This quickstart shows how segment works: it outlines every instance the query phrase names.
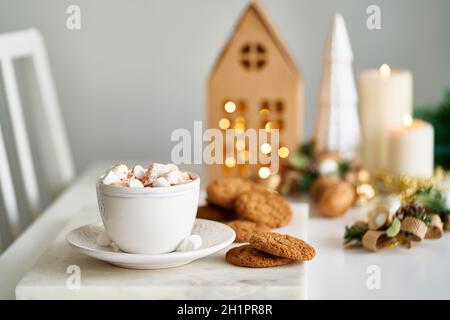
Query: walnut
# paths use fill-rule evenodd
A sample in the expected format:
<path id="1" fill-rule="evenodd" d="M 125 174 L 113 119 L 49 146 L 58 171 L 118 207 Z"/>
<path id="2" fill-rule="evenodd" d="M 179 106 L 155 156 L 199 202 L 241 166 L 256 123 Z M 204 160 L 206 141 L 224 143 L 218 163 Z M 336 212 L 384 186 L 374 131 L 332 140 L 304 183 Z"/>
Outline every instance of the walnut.
<path id="1" fill-rule="evenodd" d="M 324 216 L 331 217 L 337 217 L 343 215 L 347 210 L 351 208 L 355 200 L 355 189 L 348 183 L 342 181 L 329 187 L 324 190 L 323 194 L 320 198 L 318 205 L 319 210 Z"/>
<path id="2" fill-rule="evenodd" d="M 319 201 L 325 190 L 332 186 L 341 182 L 342 181 L 338 176 L 332 175 L 324 175 L 326 176 L 321 176 L 316 179 L 312 185 L 310 189 L 310 194 L 313 200 L 318 201 Z"/>

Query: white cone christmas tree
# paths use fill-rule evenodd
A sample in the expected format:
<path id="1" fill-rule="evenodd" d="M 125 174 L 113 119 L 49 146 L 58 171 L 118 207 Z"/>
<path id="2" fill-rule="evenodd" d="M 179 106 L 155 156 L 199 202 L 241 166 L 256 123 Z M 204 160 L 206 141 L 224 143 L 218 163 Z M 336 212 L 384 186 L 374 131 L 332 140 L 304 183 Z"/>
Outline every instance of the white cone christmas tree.
<path id="1" fill-rule="evenodd" d="M 344 158 L 355 158 L 358 154 L 360 139 L 360 127 L 357 107 L 358 99 L 354 78 L 352 66 L 353 56 L 349 38 L 343 17 L 339 14 L 335 14 L 333 24 L 325 48 L 322 74 L 318 98 L 318 111 L 314 136 L 318 151 L 335 152 Z"/>

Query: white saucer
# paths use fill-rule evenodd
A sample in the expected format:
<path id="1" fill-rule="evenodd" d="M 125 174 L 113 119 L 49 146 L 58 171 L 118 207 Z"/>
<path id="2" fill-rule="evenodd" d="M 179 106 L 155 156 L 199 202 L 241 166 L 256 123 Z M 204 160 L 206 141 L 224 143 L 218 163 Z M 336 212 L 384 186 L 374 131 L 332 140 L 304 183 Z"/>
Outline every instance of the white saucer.
<path id="1" fill-rule="evenodd" d="M 89 224 L 73 230 L 67 235 L 66 239 L 74 249 L 86 255 L 124 268 L 141 269 L 160 269 L 174 267 L 183 265 L 212 254 L 230 245 L 235 240 L 235 233 L 231 228 L 224 224 L 218 222 L 202 219 L 196 219 L 192 233 L 200 235 L 203 241 L 201 247 L 197 250 L 182 252 L 174 252 L 163 254 L 148 255 L 144 254 L 132 254 L 114 250 L 112 246 L 101 246 L 97 244 L 97 235 L 105 230 L 102 224 Z"/>

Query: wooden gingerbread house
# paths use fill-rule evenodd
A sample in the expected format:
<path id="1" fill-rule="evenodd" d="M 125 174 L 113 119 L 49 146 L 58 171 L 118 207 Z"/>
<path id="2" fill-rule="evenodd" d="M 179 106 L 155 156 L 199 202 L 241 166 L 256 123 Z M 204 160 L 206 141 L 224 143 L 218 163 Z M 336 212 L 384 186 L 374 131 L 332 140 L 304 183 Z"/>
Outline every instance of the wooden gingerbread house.
<path id="1" fill-rule="evenodd" d="M 208 81 L 208 128 L 214 128 L 240 130 L 251 128 L 268 130 L 275 128 L 279 129 L 280 142 L 278 150 L 272 150 L 266 146 L 264 152 L 276 152 L 281 160 L 287 158 L 290 152 L 296 149 L 301 141 L 303 129 L 303 84 L 301 76 L 292 58 L 266 14 L 258 3 L 252 2 L 245 10 L 238 22 L 230 38 L 218 58 L 213 68 Z M 253 177 L 259 175 L 264 178 L 268 177 L 267 168 L 261 170 L 261 165 L 237 164 L 234 158 L 244 156 L 247 151 L 243 146 L 236 145 L 235 154 L 226 154 L 226 159 L 223 165 L 214 164 L 209 166 L 209 180 L 225 176 L 236 176 Z"/>

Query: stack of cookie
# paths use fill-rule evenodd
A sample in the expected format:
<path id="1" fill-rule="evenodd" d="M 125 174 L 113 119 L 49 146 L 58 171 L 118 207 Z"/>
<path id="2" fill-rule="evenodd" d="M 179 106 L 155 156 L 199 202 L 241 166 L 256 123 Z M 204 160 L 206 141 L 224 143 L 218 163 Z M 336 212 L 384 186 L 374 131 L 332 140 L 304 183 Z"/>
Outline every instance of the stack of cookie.
<path id="1" fill-rule="evenodd" d="M 236 238 L 235 242 L 249 242 L 251 235 L 257 231 L 269 231 L 273 228 L 278 228 L 287 225 L 292 218 L 292 212 L 290 207 L 286 201 L 278 194 L 267 190 L 250 180 L 236 177 L 217 179 L 207 186 L 207 195 L 208 205 L 198 208 L 197 217 L 207 219 L 219 221 L 226 223 L 236 231 Z"/>
<path id="2" fill-rule="evenodd" d="M 291 236 L 272 232 L 256 232 L 251 235 L 249 244 L 230 249 L 226 254 L 226 261 L 237 266 L 254 268 L 271 267 L 283 265 L 295 262 L 312 260 L 315 256 L 315 249 L 311 246 L 302 240 Z"/>
<path id="3" fill-rule="evenodd" d="M 292 220 L 292 211 L 285 199 L 276 193 L 268 191 L 251 180 L 233 177 L 213 181 L 207 188 L 207 196 L 208 204 L 198 208 L 197 217 L 223 222 L 229 225 L 236 233 L 235 242 L 248 244 L 229 250 L 226 255 L 226 260 L 232 264 L 245 267 L 269 267 L 282 265 L 298 261 L 304 261 L 312 259 L 315 255 L 315 250 L 305 242 L 292 236 L 271 232 L 271 228 L 278 228 L 286 225 Z"/>

